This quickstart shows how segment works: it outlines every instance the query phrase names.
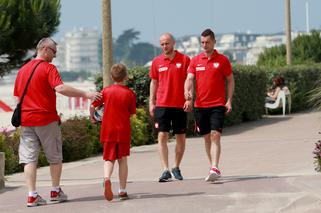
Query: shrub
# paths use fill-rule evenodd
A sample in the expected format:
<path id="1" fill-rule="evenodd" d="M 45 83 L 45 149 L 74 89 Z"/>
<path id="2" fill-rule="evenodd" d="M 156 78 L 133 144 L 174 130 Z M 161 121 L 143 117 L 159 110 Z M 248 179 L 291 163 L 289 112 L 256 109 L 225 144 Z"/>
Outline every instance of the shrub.
<path id="1" fill-rule="evenodd" d="M 81 117 L 76 117 L 69 119 L 62 123 L 61 130 L 62 130 L 63 150 L 64 161 L 69 162 L 67 161 L 72 161 L 85 158 L 91 156 L 92 152 L 96 152 L 100 149 L 94 146 L 98 146 L 97 141 L 99 141 L 97 135 L 99 131 L 94 129 L 98 127 L 90 123 L 89 119 Z"/>
<path id="2" fill-rule="evenodd" d="M 136 93 L 137 103 L 137 107 L 147 107 L 148 105 L 149 92 L 150 80 L 149 73 L 149 69 L 145 67 L 134 67 L 129 70 L 129 79 L 127 83 L 128 87 L 129 87 Z"/>
<path id="3" fill-rule="evenodd" d="M 5 153 L 5 174 L 7 175 L 16 172 L 22 171 L 23 167 L 19 166 L 18 152 L 19 142 L 19 131 L 16 131 L 12 133 L 8 132 L 4 132 L 0 133 L 0 151 Z"/>
<path id="4" fill-rule="evenodd" d="M 131 119 L 131 145 L 133 146 L 137 146 L 141 145 L 150 144 L 154 142 L 153 136 L 152 134 L 152 130 L 148 120 L 149 119 L 147 114 L 145 110 L 141 108 L 137 108 L 136 113 L 136 115 L 132 116 Z"/>

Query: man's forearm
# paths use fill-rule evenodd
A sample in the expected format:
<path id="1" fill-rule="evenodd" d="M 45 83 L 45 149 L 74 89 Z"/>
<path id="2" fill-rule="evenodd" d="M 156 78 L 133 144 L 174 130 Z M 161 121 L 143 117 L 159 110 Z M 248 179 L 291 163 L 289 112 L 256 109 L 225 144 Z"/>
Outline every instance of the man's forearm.
<path id="1" fill-rule="evenodd" d="M 191 76 L 189 75 L 186 80 L 184 84 L 184 92 L 185 98 L 186 100 L 190 100 L 192 99 L 193 85 L 193 76 Z"/>
<path id="2" fill-rule="evenodd" d="M 150 105 L 153 104 L 155 104 L 156 98 L 156 92 L 158 84 L 155 80 L 152 80 L 150 86 L 150 96 L 149 101 Z"/>
<path id="3" fill-rule="evenodd" d="M 235 83 L 233 75 L 229 77 L 227 83 L 228 81 L 228 100 L 226 101 L 232 102 L 232 100 L 234 93 Z"/>
<path id="4" fill-rule="evenodd" d="M 60 85 L 56 87 L 55 88 L 56 92 L 57 92 L 63 95 L 70 97 L 82 97 L 89 98 L 89 94 L 85 91 L 78 89 L 75 88 L 64 84 L 63 84 L 61 85 Z"/>

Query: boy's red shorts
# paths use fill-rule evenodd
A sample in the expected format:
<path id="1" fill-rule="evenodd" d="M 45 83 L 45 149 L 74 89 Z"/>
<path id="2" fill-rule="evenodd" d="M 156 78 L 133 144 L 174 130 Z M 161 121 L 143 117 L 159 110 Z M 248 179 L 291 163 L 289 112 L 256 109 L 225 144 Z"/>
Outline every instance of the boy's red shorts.
<path id="1" fill-rule="evenodd" d="M 109 142 L 104 142 L 103 145 L 103 158 L 106 162 L 106 160 L 114 161 L 112 160 L 120 159 L 125 156 L 129 156 L 130 154 L 130 144 L 128 143 Z"/>

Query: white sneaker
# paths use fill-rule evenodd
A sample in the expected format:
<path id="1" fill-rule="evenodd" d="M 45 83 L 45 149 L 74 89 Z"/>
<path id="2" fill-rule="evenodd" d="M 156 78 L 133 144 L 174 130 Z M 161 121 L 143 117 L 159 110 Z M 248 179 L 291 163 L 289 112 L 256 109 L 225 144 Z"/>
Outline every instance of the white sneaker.
<path id="1" fill-rule="evenodd" d="M 64 193 L 61 189 L 60 187 L 59 192 L 53 191 L 51 191 L 50 196 L 50 201 L 54 201 L 63 202 L 67 200 L 67 195 L 65 194 Z"/>
<path id="2" fill-rule="evenodd" d="M 212 167 L 209 172 L 208 176 L 205 179 L 206 182 L 213 182 L 221 177 L 221 173 L 219 169 L 215 167 Z"/>
<path id="3" fill-rule="evenodd" d="M 47 204 L 46 200 L 45 200 L 39 195 L 37 195 L 37 197 L 28 196 L 27 206 L 29 207 L 33 207 L 42 205 L 46 205 Z"/>

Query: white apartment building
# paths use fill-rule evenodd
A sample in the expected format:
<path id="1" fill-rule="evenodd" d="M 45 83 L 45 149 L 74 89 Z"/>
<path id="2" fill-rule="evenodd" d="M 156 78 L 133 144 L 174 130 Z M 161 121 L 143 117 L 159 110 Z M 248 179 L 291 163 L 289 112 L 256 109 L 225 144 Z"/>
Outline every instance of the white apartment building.
<path id="1" fill-rule="evenodd" d="M 215 48 L 221 53 L 224 54 L 229 57 L 230 60 L 239 64 L 244 64 L 245 57 L 248 50 L 248 45 L 254 41 L 255 41 L 258 35 L 259 34 L 243 33 L 232 33 L 228 34 L 224 34 L 218 35 L 216 37 L 216 44 Z"/>
<path id="2" fill-rule="evenodd" d="M 193 57 L 197 55 L 201 50 L 201 45 L 200 40 L 198 36 L 189 36 L 187 37 L 183 37 L 177 40 L 176 45 L 177 46 L 177 50 L 183 53 L 184 53 L 190 57 Z"/>
<path id="3" fill-rule="evenodd" d="M 66 65 L 65 61 L 66 63 L 65 54 L 65 41 L 63 40 L 59 42 L 58 41 L 57 50 L 56 57 L 54 58 L 53 63 L 57 68 L 60 71 L 66 71 Z"/>
<path id="4" fill-rule="evenodd" d="M 57 66 L 59 70 L 64 71 L 72 71 L 77 72 L 82 71 L 86 71 L 94 73 L 100 71 L 101 67 L 99 63 L 99 37 L 97 29 L 83 28 L 79 28 L 69 32 L 65 33 L 63 42 L 58 42 L 57 58 L 52 62 Z"/>

